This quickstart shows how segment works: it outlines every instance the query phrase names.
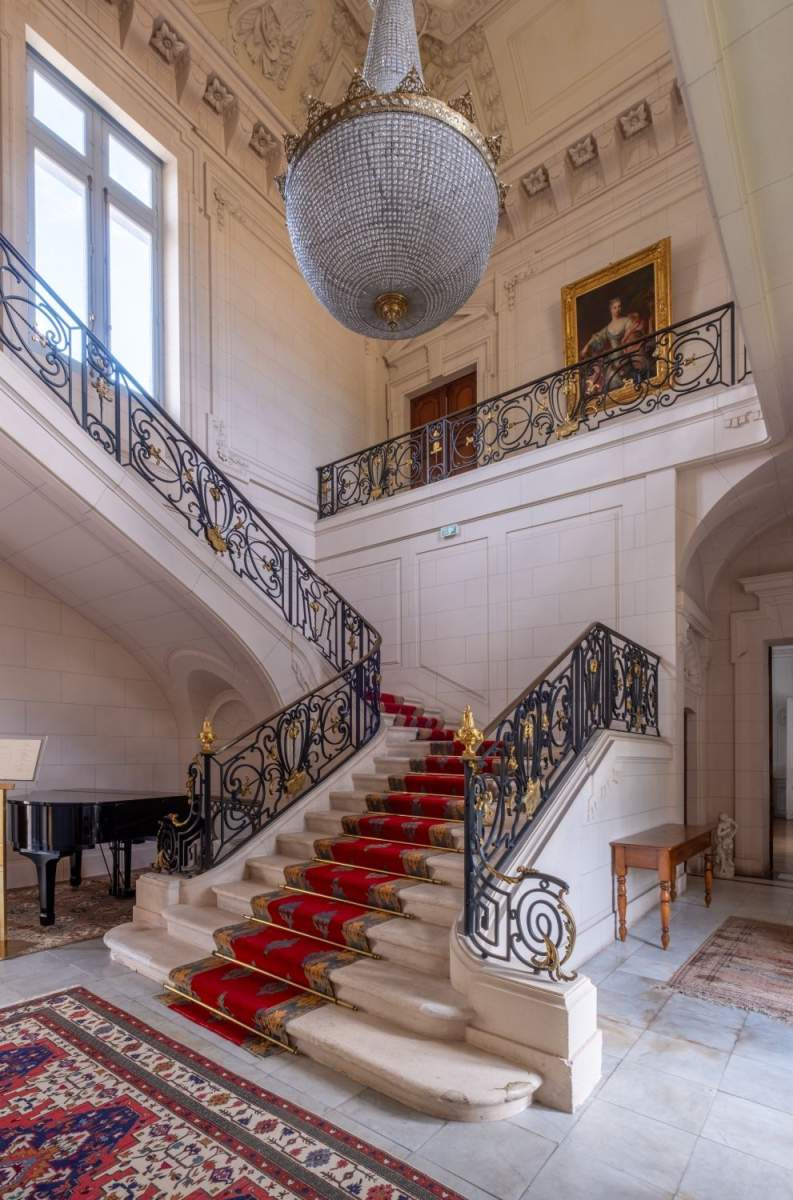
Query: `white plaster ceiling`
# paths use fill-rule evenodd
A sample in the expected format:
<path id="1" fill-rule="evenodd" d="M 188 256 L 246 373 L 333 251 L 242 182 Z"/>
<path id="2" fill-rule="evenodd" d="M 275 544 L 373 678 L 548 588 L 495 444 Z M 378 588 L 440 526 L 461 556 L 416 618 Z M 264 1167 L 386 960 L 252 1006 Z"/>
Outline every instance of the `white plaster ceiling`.
<path id="1" fill-rule="evenodd" d="M 602 0 L 414 0 L 426 79 L 434 92 L 447 99 L 469 88 L 474 96 L 479 122 L 487 134 L 504 132 L 506 157 L 524 154 L 533 143 L 586 108 L 603 101 L 668 54 L 669 46 L 660 0 L 635 0 L 605 14 Z M 301 124 L 306 95 L 313 94 L 333 103 L 341 97 L 353 69 L 362 65 L 371 15 L 368 0 L 188 0 L 197 15 L 289 120 Z"/>

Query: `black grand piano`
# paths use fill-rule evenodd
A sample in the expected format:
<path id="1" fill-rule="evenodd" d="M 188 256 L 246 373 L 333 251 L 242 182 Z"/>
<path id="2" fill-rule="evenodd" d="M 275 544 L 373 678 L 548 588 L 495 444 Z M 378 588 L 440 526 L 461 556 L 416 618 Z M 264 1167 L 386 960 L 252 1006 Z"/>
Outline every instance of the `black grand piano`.
<path id="1" fill-rule="evenodd" d="M 119 897 L 131 895 L 131 848 L 133 842 L 156 837 L 161 822 L 170 812 L 184 818 L 188 807 L 186 796 L 139 792 L 62 790 L 35 792 L 17 797 L 8 796 L 11 838 L 14 849 L 29 858 L 35 865 L 38 877 L 41 926 L 54 924 L 55 876 L 58 861 L 68 854 L 71 860 L 70 882 L 74 888 L 81 884 L 82 852 L 103 843 L 109 844 L 112 858 L 110 894 Z"/>

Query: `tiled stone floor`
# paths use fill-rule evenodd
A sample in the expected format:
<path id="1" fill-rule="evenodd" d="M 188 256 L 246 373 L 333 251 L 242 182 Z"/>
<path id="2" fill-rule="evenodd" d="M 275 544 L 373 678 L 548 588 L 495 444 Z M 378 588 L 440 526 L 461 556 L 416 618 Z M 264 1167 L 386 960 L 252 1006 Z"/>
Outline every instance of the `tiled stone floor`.
<path id="1" fill-rule="evenodd" d="M 793 924 L 793 888 L 718 881 L 711 910 L 703 908 L 700 880 L 692 880 L 692 887 L 673 907 L 672 944 L 665 954 L 660 948 L 656 910 L 633 928 L 625 945 L 616 943 L 593 958 L 586 969 L 597 984 L 605 1038 L 604 1077 L 595 1095 L 573 1116 L 535 1106 L 510 1121 L 478 1126 L 451 1124 L 416 1114 L 307 1060 L 279 1057 L 262 1063 L 173 1017 L 154 999 L 155 985 L 111 963 L 101 942 L 90 942 L 0 963 L 0 1004 L 9 1004 L 59 988 L 81 984 L 224 1065 L 401 1157 L 473 1200 L 662 1200 L 793 1200 L 793 1028 L 761 1016 L 681 997 L 664 986 L 674 971 L 724 918 L 733 913 Z"/>

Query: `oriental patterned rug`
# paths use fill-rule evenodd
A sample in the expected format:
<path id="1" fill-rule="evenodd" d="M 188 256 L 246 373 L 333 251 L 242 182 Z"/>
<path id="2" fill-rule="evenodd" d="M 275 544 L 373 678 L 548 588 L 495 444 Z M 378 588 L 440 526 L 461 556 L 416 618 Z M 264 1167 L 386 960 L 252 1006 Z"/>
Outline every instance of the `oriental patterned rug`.
<path id="1" fill-rule="evenodd" d="M 15 888 L 7 893 L 7 913 L 8 939 L 21 944 L 16 950 L 17 954 L 33 953 L 103 936 L 105 932 L 117 925 L 131 920 L 135 898 L 115 898 L 109 895 L 107 877 L 92 877 L 84 879 L 79 888 L 72 888 L 68 881 L 57 883 L 55 891 L 55 925 L 43 928 L 39 923 L 39 893 L 37 887 Z M 133 874 L 133 887 L 137 875 Z"/>
<path id="2" fill-rule="evenodd" d="M 415 1169 L 308 1112 L 219 1067 L 82 988 L 77 988 L 0 1010 L 0 1194 L 6 1200 L 153 1200 L 165 1197 L 184 1200 L 461 1200 L 457 1195 Z"/>
<path id="3" fill-rule="evenodd" d="M 767 1015 L 793 1025 L 793 926 L 773 923 L 733 916 L 726 920 L 673 976 L 668 986 L 686 995 Z"/>

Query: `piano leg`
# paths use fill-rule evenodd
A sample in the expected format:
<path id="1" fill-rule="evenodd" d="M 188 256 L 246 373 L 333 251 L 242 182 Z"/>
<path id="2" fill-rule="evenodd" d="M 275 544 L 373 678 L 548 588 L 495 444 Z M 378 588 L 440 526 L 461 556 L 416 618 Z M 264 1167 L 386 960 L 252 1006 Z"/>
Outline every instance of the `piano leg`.
<path id="1" fill-rule="evenodd" d="M 36 868 L 38 878 L 40 913 L 40 926 L 53 926 L 55 919 L 55 879 L 57 866 L 61 856 L 59 853 L 34 852 L 26 852 L 26 856 L 30 858 Z"/>
<path id="2" fill-rule="evenodd" d="M 75 850 L 70 857 L 70 883 L 72 887 L 76 888 L 80 886 L 82 881 L 82 850 Z"/>
<path id="3" fill-rule="evenodd" d="M 124 892 L 127 897 L 133 894 L 133 890 L 131 887 L 131 870 L 132 848 L 132 842 L 129 838 L 124 841 Z"/>
<path id="4" fill-rule="evenodd" d="M 135 894 L 131 886 L 131 869 L 132 843 L 129 838 L 122 841 L 117 840 L 111 843 L 112 868 L 110 894 L 117 898 L 129 897 Z"/>

